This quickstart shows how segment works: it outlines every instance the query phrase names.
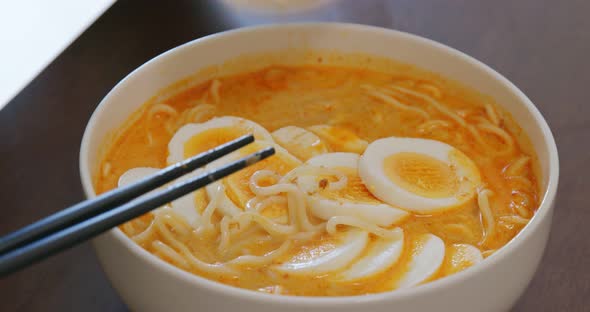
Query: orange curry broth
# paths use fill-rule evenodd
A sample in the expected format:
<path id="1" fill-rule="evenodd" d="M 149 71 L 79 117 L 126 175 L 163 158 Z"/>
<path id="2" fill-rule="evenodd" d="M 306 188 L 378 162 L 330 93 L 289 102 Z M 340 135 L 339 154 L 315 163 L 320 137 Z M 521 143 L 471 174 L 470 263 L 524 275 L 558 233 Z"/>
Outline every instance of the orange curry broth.
<path id="1" fill-rule="evenodd" d="M 189 88 L 161 102 L 176 109 L 180 114 L 196 105 L 207 103 L 215 107 L 214 116 L 239 116 L 256 122 L 271 131 L 290 125 L 305 127 L 322 124 L 327 124 L 345 127 L 367 141 L 390 136 L 428 138 L 445 142 L 459 149 L 474 161 L 479 168 L 485 185 L 494 193 L 490 200 L 495 219 L 500 216 L 515 214 L 512 191 L 519 186 L 503 177 L 503 169 L 520 156 L 526 155 L 524 147 L 527 143 L 520 139 L 519 129 L 505 112 L 495 109 L 503 119 L 502 128 L 510 133 L 518 143 L 511 154 L 489 158 L 477 146 L 466 131 L 452 123 L 449 131 L 419 131 L 418 127 L 424 120 L 412 112 L 400 110 L 367 95 L 360 85 L 384 86 L 394 83 L 433 96 L 428 86 L 434 86 L 443 92 L 437 101 L 463 115 L 468 123 L 479 117 L 485 118 L 484 99 L 455 87 L 453 83 L 434 75 L 418 75 L 414 73 L 382 73 L 365 69 L 319 65 L 297 66 L 273 66 L 256 71 L 219 78 L 220 101 L 216 104 L 210 93 L 211 80 Z M 133 123 L 121 131 L 105 154 L 95 184 L 97 191 L 101 193 L 116 187 L 118 178 L 127 170 L 137 167 L 165 167 L 168 153 L 167 146 L 173 134 L 166 130 L 166 123 L 175 118 L 165 114 L 157 114 L 150 119 L 145 108 Z M 184 269 L 213 280 L 253 290 L 281 284 L 284 294 L 318 296 L 354 295 L 386 291 L 390 281 L 404 272 L 404 265 L 399 265 L 368 279 L 347 283 L 334 281 L 328 276 L 317 276 L 313 279 L 279 274 L 266 274 L 266 266 L 241 268 L 240 277 L 223 277 L 189 268 Z M 485 245 L 481 245 L 483 227 L 476 201 L 472 200 L 466 204 L 451 211 L 433 215 L 413 215 L 400 225 L 405 233 L 405 248 L 414 248 L 414 238 L 424 233 L 431 233 L 441 238 L 447 246 L 454 243 L 472 244 L 483 251 L 501 248 L 521 230 L 522 225 L 502 226 L 496 223 L 496 232 Z M 215 240 L 178 234 L 178 239 L 186 243 L 195 256 L 205 261 L 222 261 L 217 252 Z M 538 205 L 538 187 L 532 164 L 525 167 L 525 177 L 535 186 L 527 192 L 532 200 L 524 207 L 533 214 Z M 137 219 L 129 228 L 122 227 L 128 235 L 136 234 L 146 227 L 151 218 L 149 214 Z M 446 258 L 445 263 L 433 279 L 453 273 Z M 502 145 L 502 141 L 490 134 L 482 136 L 493 147 Z M 425 108 L 425 102 L 407 97 L 404 102 Z M 440 112 L 426 108 L 432 116 L 449 121 Z M 316 245 L 330 239 L 326 234 L 315 239 Z M 141 246 L 153 253 L 148 242 Z M 148 131 L 153 137 L 150 145 L 147 136 Z M 176 264 L 163 255 L 157 255 L 167 261 Z M 297 245 L 294 250 L 310 247 Z M 202 201 L 206 203 L 205 194 L 201 192 Z M 150 241 L 159 239 L 156 234 Z M 408 257 L 409 253 L 404 252 L 402 257 Z"/>

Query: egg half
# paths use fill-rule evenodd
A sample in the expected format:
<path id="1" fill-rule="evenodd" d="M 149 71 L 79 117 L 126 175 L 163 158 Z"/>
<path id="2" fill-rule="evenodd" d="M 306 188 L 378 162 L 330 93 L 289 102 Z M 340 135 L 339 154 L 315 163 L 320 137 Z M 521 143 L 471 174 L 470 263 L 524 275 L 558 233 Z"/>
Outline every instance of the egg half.
<path id="1" fill-rule="evenodd" d="M 198 228 L 201 223 L 201 217 L 198 210 L 204 208 L 206 204 L 206 196 L 204 188 L 181 197 L 171 202 L 170 205 L 173 211 L 181 217 L 194 228 Z M 139 167 L 137 168 L 133 168 L 127 171 L 119 177 L 118 184 L 119 187 L 125 186 L 139 181 L 157 172 L 162 169 L 147 167 Z M 203 172 L 202 170 L 198 170 L 178 178 L 174 183 L 182 182 L 195 177 Z M 155 190 L 150 192 L 151 193 L 155 192 Z"/>
<path id="2" fill-rule="evenodd" d="M 307 193 L 310 210 L 313 215 L 321 219 L 326 220 L 335 216 L 349 216 L 357 218 L 363 221 L 382 226 L 387 226 L 397 223 L 407 217 L 408 213 L 402 210 L 383 203 L 368 191 L 358 174 L 359 155 L 354 153 L 327 153 L 308 160 L 307 164 L 315 167 L 332 169 L 333 173 L 337 173 L 346 178 L 346 185 L 338 189 L 331 189 L 329 184 L 334 183 L 334 176 L 318 174 L 321 170 L 315 171 L 314 175 L 300 176 L 296 179 L 299 187 Z"/>
<path id="3" fill-rule="evenodd" d="M 374 141 L 368 146 L 359 162 L 359 175 L 371 193 L 388 204 L 413 212 L 423 214 L 442 211 L 458 206 L 473 198 L 481 181 L 479 170 L 472 160 L 459 150 L 445 143 L 433 140 L 412 138 L 401 138 L 391 137 Z"/>
<path id="4" fill-rule="evenodd" d="M 271 134 L 264 128 L 258 124 L 252 121 L 238 117 L 228 116 L 223 117 L 214 118 L 206 122 L 197 124 L 188 124 L 180 128 L 174 135 L 170 141 L 168 147 L 168 164 L 176 163 L 193 156 L 248 134 L 253 134 L 256 140 L 273 142 Z"/>
<path id="5" fill-rule="evenodd" d="M 360 255 L 366 247 L 370 240 L 367 232 L 355 229 L 342 233 L 335 238 L 333 244 L 325 244 L 312 248 L 304 249 L 286 262 L 279 265 L 275 265 L 274 269 L 283 273 L 315 275 L 324 274 L 344 269 Z"/>

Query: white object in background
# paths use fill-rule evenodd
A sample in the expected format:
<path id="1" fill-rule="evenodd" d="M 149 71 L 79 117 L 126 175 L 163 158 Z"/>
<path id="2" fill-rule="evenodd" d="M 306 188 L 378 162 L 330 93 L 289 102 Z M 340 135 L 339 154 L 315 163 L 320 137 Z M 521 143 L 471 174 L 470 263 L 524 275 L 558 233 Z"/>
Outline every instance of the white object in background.
<path id="1" fill-rule="evenodd" d="M 116 1 L 114 0 L 20 0 L 16 1 L 0 1 L 0 110 L 34 78 L 72 42 Z"/>

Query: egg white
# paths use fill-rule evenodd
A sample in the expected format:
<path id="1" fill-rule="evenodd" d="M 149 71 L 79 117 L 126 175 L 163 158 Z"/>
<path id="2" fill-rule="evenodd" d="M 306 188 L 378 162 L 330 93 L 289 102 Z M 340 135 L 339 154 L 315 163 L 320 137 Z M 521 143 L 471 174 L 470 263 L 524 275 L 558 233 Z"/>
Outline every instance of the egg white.
<path id="1" fill-rule="evenodd" d="M 476 247 L 472 245 L 468 244 L 453 244 L 448 248 L 450 254 L 449 259 L 451 268 L 455 272 L 457 272 L 465 269 L 483 261 L 483 256 L 480 250 Z"/>
<path id="2" fill-rule="evenodd" d="M 383 272 L 397 263 L 403 251 L 404 243 L 404 236 L 402 231 L 400 237 L 388 238 L 380 237 L 370 244 L 367 250 L 362 257 L 355 262 L 341 274 L 340 278 L 341 280 L 352 281 L 376 275 Z"/>
<path id="3" fill-rule="evenodd" d="M 414 242 L 415 245 L 412 251 L 412 254 L 407 264 L 407 270 L 400 280 L 395 283 L 397 288 L 405 288 L 415 286 L 427 281 L 439 270 L 443 263 L 445 256 L 445 244 L 440 238 L 432 234 L 424 234 L 416 239 Z"/>
<path id="4" fill-rule="evenodd" d="M 382 226 L 388 226 L 399 222 L 408 216 L 408 213 L 402 210 L 383 203 L 369 203 L 353 201 L 345 199 L 336 199 L 323 197 L 321 192 L 316 192 L 308 194 L 308 203 L 312 214 L 318 218 L 326 220 L 335 216 L 351 216 L 370 223 Z M 313 158 L 307 161 L 307 164 L 312 166 L 337 169 L 338 168 L 346 168 L 357 171 L 359 160 L 359 155 L 352 153 L 327 153 Z M 318 182 L 314 176 L 303 176 L 298 178 L 297 182 L 300 188 L 309 191 L 317 189 Z"/>
<path id="5" fill-rule="evenodd" d="M 376 197 L 393 206 L 417 213 L 428 213 L 441 211 L 455 207 L 471 199 L 476 194 L 476 188 L 482 183 L 479 171 L 474 163 L 460 151 L 445 143 L 433 140 L 412 138 L 401 138 L 391 137 L 373 141 L 366 149 L 359 162 L 359 174 L 368 188 Z M 448 165 L 453 169 L 459 186 L 456 192 L 450 196 L 444 197 L 427 197 L 413 192 L 397 184 L 386 175 L 384 167 L 385 159 L 398 153 L 413 153 L 428 156 Z"/>
<path id="6" fill-rule="evenodd" d="M 196 207 L 194 193 L 190 193 L 171 202 L 171 206 L 172 210 L 185 220 L 188 224 L 195 228 L 197 228 L 201 223 L 201 217 Z M 139 181 L 155 173 L 162 169 L 146 167 L 137 167 L 139 168 L 134 168 L 127 171 L 119 177 L 118 184 L 119 187 L 125 186 Z M 198 175 L 203 171 L 196 171 L 178 178 L 175 182 L 183 182 Z M 155 191 L 149 193 L 156 192 Z"/>
<path id="7" fill-rule="evenodd" d="M 176 132 L 170 141 L 168 147 L 169 154 L 167 160 L 168 164 L 171 164 L 179 162 L 185 159 L 185 145 L 192 137 L 201 133 L 207 130 L 228 128 L 232 128 L 245 135 L 250 133 L 254 135 L 255 139 L 264 141 L 273 142 L 272 136 L 265 128 L 254 122 L 243 118 L 230 116 L 225 116 L 212 119 L 203 123 L 185 125 Z"/>
<path id="8" fill-rule="evenodd" d="M 314 275 L 332 272 L 342 270 L 358 257 L 366 247 L 369 242 L 369 236 L 366 231 L 358 230 L 352 230 L 343 233 L 341 239 L 339 239 L 335 248 L 315 256 L 313 250 L 304 251 L 303 253 L 295 255 L 293 258 L 282 264 L 274 266 L 277 271 L 294 274 L 305 274 Z"/>

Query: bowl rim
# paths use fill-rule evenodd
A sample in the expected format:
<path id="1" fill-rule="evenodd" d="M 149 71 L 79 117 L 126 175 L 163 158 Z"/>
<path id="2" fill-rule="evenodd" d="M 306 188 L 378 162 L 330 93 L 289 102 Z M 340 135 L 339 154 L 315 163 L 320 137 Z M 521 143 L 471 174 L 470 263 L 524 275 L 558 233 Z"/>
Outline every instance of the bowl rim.
<path id="1" fill-rule="evenodd" d="M 535 127 L 540 128 L 544 141 L 547 146 L 549 167 L 546 187 L 539 208 L 526 226 L 509 242 L 479 264 L 446 277 L 414 287 L 392 291 L 365 295 L 329 297 L 295 296 L 279 296 L 223 284 L 180 269 L 153 255 L 136 244 L 116 227 L 102 235 L 110 235 L 136 256 L 165 273 L 198 287 L 202 287 L 222 295 L 231 296 L 244 301 L 264 301 L 268 303 L 297 305 L 302 307 L 309 306 L 332 307 L 358 303 L 400 299 L 408 297 L 421 296 L 463 281 L 479 273 L 496 264 L 518 249 L 541 225 L 545 218 L 549 217 L 558 187 L 559 165 L 557 147 L 552 133 L 546 121 L 538 109 L 526 95 L 506 78 L 487 65 L 460 51 L 433 40 L 405 32 L 374 26 L 350 23 L 320 22 L 298 22 L 292 23 L 263 25 L 246 27 L 216 33 L 190 41 L 160 54 L 135 69 L 113 87 L 95 109 L 85 129 L 80 148 L 79 159 L 80 176 L 85 195 L 89 198 L 96 196 L 93 185 L 88 161 L 90 141 L 100 115 L 104 113 L 105 109 L 113 95 L 123 90 L 130 79 L 142 73 L 145 69 L 190 47 L 225 37 L 272 29 L 284 31 L 295 31 L 299 29 L 320 28 L 333 28 L 359 30 L 374 32 L 427 46 L 439 52 L 452 55 L 480 69 L 507 88 L 531 114 L 535 122 Z"/>

